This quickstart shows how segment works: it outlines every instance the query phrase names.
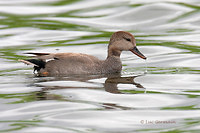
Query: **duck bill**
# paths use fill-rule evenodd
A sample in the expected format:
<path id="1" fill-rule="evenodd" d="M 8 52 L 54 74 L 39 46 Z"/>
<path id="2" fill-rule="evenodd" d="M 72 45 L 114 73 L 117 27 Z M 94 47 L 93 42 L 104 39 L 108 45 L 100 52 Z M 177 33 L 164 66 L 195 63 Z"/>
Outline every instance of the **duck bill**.
<path id="1" fill-rule="evenodd" d="M 147 59 L 137 48 L 137 47 L 132 48 L 134 49 L 130 49 L 131 52 L 143 59 Z"/>

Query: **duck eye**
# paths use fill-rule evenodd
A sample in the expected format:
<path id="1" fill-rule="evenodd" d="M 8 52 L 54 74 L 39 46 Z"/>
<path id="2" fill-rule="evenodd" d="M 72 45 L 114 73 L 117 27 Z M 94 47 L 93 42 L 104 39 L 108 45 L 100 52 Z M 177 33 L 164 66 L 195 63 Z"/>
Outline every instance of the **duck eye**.
<path id="1" fill-rule="evenodd" d="M 131 42 L 131 39 L 127 38 L 124 37 L 125 40 Z"/>

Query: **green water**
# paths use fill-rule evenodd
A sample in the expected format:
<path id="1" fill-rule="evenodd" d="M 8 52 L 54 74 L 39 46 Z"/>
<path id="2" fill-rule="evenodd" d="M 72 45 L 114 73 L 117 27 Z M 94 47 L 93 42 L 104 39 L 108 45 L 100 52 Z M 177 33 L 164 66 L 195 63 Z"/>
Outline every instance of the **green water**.
<path id="1" fill-rule="evenodd" d="M 108 1 L 104 0 L 60 0 L 19 0 L 11 1 L 0 0 L 0 93 L 0 132 L 17 132 L 21 133 L 32 132 L 36 133 L 47 132 L 80 133 L 99 133 L 166 132 L 199 132 L 200 128 L 200 106 L 199 102 L 200 88 L 200 12 L 200 2 L 196 0 L 185 1 L 155 0 L 148 1 L 144 0 L 112 0 Z M 136 37 L 138 49 L 149 59 L 146 62 L 129 52 L 123 52 L 121 58 L 123 65 L 123 69 L 121 75 L 99 75 L 55 77 L 38 77 L 34 76 L 32 68 L 17 61 L 19 59 L 24 59 L 31 58 L 22 53 L 31 52 L 65 52 L 84 53 L 92 55 L 102 59 L 106 58 L 108 41 L 112 33 L 120 30 L 131 32 Z"/>

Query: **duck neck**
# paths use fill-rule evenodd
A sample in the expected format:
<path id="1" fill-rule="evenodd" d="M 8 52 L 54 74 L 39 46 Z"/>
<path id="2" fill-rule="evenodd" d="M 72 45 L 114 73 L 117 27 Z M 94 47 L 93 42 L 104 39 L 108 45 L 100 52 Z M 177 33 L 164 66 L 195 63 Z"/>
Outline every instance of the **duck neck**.
<path id="1" fill-rule="evenodd" d="M 112 56 L 119 57 L 120 59 L 121 51 L 113 48 L 112 48 L 108 48 L 108 54 L 107 59 L 110 57 L 114 57 Z"/>
<path id="2" fill-rule="evenodd" d="M 116 50 L 112 49 L 109 48 L 108 53 L 107 59 L 105 60 L 102 67 L 104 69 L 102 70 L 106 72 L 103 73 L 117 73 L 121 72 L 122 66 L 121 60 L 120 59 L 121 51 Z"/>

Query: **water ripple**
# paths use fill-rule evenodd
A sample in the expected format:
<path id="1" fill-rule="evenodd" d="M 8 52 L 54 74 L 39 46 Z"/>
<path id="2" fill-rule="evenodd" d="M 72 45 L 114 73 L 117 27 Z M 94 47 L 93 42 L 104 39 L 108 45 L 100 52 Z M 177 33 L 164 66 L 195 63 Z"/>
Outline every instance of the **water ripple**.
<path id="1" fill-rule="evenodd" d="M 200 17 L 199 8 L 200 4 L 199 0 L 108 0 L 33 0 L 29 1 L 25 0 L 0 0 L 0 66 L 0 132 L 33 132 L 38 133 L 42 132 L 89 133 L 100 133 L 104 132 L 108 133 L 141 132 L 199 132 L 200 106 L 199 101 L 200 92 L 199 88 L 200 72 L 199 66 L 200 62 L 199 53 L 200 35 Z M 93 75 L 87 76 L 75 75 L 67 77 L 37 77 L 33 75 L 32 68 L 16 61 L 19 59 L 27 59 L 23 53 L 30 52 L 69 52 L 84 53 L 96 56 L 101 59 L 105 59 L 107 55 L 107 47 L 109 39 L 112 33 L 118 30 L 125 30 L 131 32 L 136 37 L 138 49 L 148 57 L 147 61 L 142 60 L 134 55 L 129 51 L 123 52 L 121 56 L 123 66 L 122 75 Z"/>

